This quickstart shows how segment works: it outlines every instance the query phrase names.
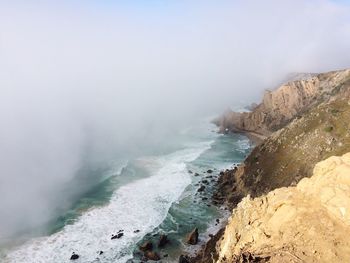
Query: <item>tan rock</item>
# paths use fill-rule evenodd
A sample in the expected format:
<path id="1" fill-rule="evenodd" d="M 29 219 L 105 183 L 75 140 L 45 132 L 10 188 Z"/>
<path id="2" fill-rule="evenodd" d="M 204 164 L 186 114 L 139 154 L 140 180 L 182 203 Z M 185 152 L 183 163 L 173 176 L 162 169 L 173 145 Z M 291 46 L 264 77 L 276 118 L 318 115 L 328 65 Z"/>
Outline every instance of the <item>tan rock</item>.
<path id="1" fill-rule="evenodd" d="M 234 262 L 255 257 L 270 262 L 350 262 L 350 152 L 340 157 L 331 157 L 317 164 L 312 177 L 302 179 L 295 187 L 281 188 L 273 191 L 262 197 L 252 199 L 248 196 L 242 200 L 234 211 L 226 228 L 223 240 L 218 244 L 219 258 L 218 262 Z"/>
<path id="2" fill-rule="evenodd" d="M 324 73 L 309 75 L 306 77 L 288 82 L 284 84 L 277 89 L 272 91 L 266 91 L 263 97 L 263 101 L 250 112 L 245 112 L 241 113 L 229 111 L 226 112 L 214 122 L 219 126 L 221 131 L 226 130 L 251 133 L 252 136 L 258 137 L 262 135 L 267 136 L 279 129 L 291 121 L 295 117 L 316 105 L 321 101 L 325 101 L 333 97 L 337 90 L 341 85 L 346 84 L 350 77 L 350 69 L 335 71 Z"/>

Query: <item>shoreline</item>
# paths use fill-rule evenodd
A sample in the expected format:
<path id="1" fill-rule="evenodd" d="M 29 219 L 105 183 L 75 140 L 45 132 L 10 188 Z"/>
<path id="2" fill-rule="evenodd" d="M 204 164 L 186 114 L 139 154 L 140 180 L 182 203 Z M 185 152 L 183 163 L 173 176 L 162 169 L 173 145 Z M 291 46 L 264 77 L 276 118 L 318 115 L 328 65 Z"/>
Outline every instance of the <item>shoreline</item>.
<path id="1" fill-rule="evenodd" d="M 224 236 L 225 230 L 229 220 L 232 214 L 232 211 L 243 198 L 243 197 L 239 191 L 233 192 L 233 196 L 228 195 L 227 190 L 223 189 L 224 186 L 234 186 L 235 182 L 229 179 L 234 177 L 234 175 L 237 171 L 239 166 L 244 163 L 244 159 L 240 164 L 236 165 L 232 168 L 219 171 L 218 179 L 215 183 L 215 189 L 211 197 L 211 203 L 221 209 L 228 211 L 228 216 L 220 222 L 220 228 L 214 233 L 210 237 L 194 255 L 190 255 L 187 263 L 206 263 L 213 262 L 217 260 L 219 256 L 216 249 L 217 242 Z M 256 146 L 263 142 L 266 137 L 252 132 L 231 132 L 241 134 L 247 137 L 249 141 L 253 146 L 251 152 L 256 148 Z"/>

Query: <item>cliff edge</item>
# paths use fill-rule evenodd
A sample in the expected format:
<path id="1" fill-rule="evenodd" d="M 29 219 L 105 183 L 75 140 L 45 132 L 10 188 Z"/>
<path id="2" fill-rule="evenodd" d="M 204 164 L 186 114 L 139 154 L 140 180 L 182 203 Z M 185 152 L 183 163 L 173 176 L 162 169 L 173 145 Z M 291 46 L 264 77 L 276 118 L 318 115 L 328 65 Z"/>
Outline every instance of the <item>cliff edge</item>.
<path id="1" fill-rule="evenodd" d="M 251 112 L 239 112 L 227 111 L 213 122 L 219 126 L 221 132 L 229 131 L 234 132 L 245 132 L 261 139 L 289 123 L 292 119 L 318 104 L 326 101 L 336 93 L 344 86 L 349 85 L 350 81 L 350 68 L 345 70 L 333 71 L 325 73 L 313 74 L 306 77 L 288 82 L 273 91 L 266 91 L 260 104 L 253 108 Z"/>
<path id="2" fill-rule="evenodd" d="M 252 199 L 248 196 L 243 199 L 234 210 L 226 229 L 222 240 L 218 244 L 219 258 L 217 262 L 340 262 L 350 262 L 350 240 L 349 236 L 350 230 L 350 152 L 340 157 L 331 157 L 315 166 L 312 177 L 302 179 L 297 186 L 277 189 L 261 197 Z"/>

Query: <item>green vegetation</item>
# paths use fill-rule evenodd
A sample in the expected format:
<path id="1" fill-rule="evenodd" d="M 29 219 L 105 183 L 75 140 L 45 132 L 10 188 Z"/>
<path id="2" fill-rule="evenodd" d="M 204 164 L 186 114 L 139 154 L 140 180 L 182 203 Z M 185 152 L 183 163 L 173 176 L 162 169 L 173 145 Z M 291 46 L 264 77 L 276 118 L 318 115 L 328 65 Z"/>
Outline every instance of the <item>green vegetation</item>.
<path id="1" fill-rule="evenodd" d="M 245 162 L 244 176 L 242 176 L 242 180 L 245 187 L 253 196 L 257 196 L 279 187 L 288 186 L 299 181 L 301 178 L 311 176 L 314 165 L 318 162 L 334 155 L 342 155 L 350 150 L 350 106 L 346 98 L 333 101 L 329 103 L 322 103 L 303 114 L 301 118 L 297 118 L 284 128 L 271 136 L 260 145 L 256 147 L 248 157 Z"/>
<path id="2" fill-rule="evenodd" d="M 324 131 L 327 132 L 332 132 L 334 128 L 332 127 L 334 126 L 326 126 L 328 127 L 324 128 Z"/>

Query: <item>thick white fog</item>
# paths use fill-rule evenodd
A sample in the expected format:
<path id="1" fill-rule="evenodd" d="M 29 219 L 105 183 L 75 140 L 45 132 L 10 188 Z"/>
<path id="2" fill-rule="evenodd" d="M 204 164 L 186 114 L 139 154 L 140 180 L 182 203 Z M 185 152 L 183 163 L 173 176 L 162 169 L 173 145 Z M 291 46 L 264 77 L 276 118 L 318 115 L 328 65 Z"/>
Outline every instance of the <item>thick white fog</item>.
<path id="1" fill-rule="evenodd" d="M 318 72 L 350 67 L 350 6 L 342 1 L 301 0 L 277 1 L 54 1 L 0 1 L 0 237 L 5 237 L 18 231 L 44 222 L 54 214 L 63 187 L 71 181 L 83 164 L 106 158 L 116 152 L 137 153 L 141 144 L 151 144 L 169 131 L 186 125 L 194 119 L 214 114 L 244 102 L 248 103 L 259 99 L 264 89 L 273 88 L 288 74 L 294 72 Z"/>

